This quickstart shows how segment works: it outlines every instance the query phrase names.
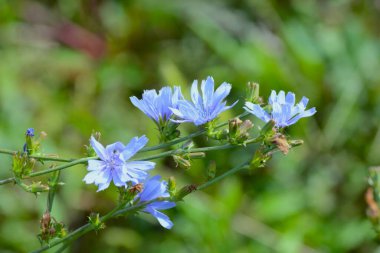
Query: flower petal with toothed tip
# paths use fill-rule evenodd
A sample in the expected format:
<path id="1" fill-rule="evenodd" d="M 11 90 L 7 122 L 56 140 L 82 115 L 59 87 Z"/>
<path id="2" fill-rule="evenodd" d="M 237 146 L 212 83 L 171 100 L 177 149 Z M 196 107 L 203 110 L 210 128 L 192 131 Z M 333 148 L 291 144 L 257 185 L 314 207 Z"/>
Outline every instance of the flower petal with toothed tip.
<path id="1" fill-rule="evenodd" d="M 145 208 L 144 211 L 149 213 L 154 217 L 157 219 L 161 226 L 167 229 L 171 229 L 173 227 L 173 223 L 168 216 L 163 213 L 156 210 L 157 209 L 150 208 L 149 206 Z"/>
<path id="2" fill-rule="evenodd" d="M 122 153 L 122 155 L 123 159 L 127 160 L 133 156 L 147 144 L 148 140 L 148 138 L 144 135 L 139 138 L 138 137 L 134 137 L 125 147 L 125 149 Z"/>
<path id="3" fill-rule="evenodd" d="M 90 143 L 92 147 L 96 153 L 98 155 L 100 159 L 105 160 L 107 156 L 106 153 L 106 151 L 102 144 L 101 144 L 92 136 L 91 135 Z"/>

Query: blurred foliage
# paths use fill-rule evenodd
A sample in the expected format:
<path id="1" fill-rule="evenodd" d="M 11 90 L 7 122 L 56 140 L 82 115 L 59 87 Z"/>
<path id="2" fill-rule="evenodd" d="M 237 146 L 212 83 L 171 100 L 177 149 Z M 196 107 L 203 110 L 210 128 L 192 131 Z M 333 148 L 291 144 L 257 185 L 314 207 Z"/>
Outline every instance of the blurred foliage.
<path id="1" fill-rule="evenodd" d="M 368 166 L 380 164 L 380 42 L 380 0 L 304 1 L 300 0 L 270 1 L 228 0 L 193 1 L 145 0 L 128 1 L 96 0 L 10 1 L 0 0 L 0 142 L 2 148 L 22 150 L 24 132 L 29 126 L 48 133 L 42 147 L 45 152 L 58 153 L 65 157 L 80 157 L 86 152 L 83 148 L 93 130 L 102 132 L 102 143 L 110 143 L 118 140 L 126 142 L 133 136 L 147 134 L 152 146 L 158 139 L 153 123 L 129 103 L 129 96 L 140 95 L 143 89 L 159 88 L 164 85 L 180 85 L 186 94 L 193 79 L 203 79 L 210 74 L 219 83 L 226 81 L 233 85 L 229 103 L 241 99 L 234 111 L 224 113 L 220 120 L 225 120 L 241 112 L 247 81 L 253 81 L 261 83 L 261 94 L 266 98 L 271 89 L 294 91 L 299 99 L 304 95 L 310 98 L 310 104 L 317 107 L 318 112 L 315 117 L 302 120 L 289 130 L 291 135 L 306 140 L 304 145 L 293 150 L 285 157 L 278 153 L 268 167 L 249 174 L 240 174 L 204 191 L 192 194 L 171 213 L 175 226 L 168 232 L 148 216 L 121 218 L 108 223 L 106 230 L 88 234 L 68 247 L 66 252 L 270 252 L 380 252 L 371 224 L 366 218 L 364 196 Z M 13 185 L 0 186 L 0 252 L 25 252 L 38 248 L 39 221 L 45 210 L 46 195 L 42 194 L 37 198 Z M 83 224 L 91 211 L 103 213 L 112 208 L 117 198 L 116 188 L 95 194 L 96 187 L 81 182 L 86 170 L 82 165 L 65 170 L 61 177 L 66 184 L 58 190 L 52 213 L 71 230 Z M 219 151 L 208 154 L 207 160 L 197 161 L 194 167 L 186 171 L 175 167 L 170 159 L 160 162 L 156 169 L 165 176 L 175 175 L 179 183 L 201 183 L 207 176 L 204 169 L 214 160 L 219 174 L 253 152 L 254 146 L 245 150 Z M 0 177 L 5 178 L 11 176 L 11 157 L 1 156 Z M 180 128 L 184 135 L 195 129 L 189 124 Z"/>

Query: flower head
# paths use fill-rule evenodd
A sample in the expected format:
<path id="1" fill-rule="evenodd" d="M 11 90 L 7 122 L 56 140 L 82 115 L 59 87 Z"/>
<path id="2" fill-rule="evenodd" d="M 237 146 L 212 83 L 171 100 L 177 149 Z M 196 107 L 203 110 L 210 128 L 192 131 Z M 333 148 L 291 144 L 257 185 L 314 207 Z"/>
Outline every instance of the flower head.
<path id="1" fill-rule="evenodd" d="M 275 126 L 280 128 L 284 127 L 289 126 L 297 122 L 300 118 L 313 116 L 316 112 L 315 107 L 307 110 L 306 109 L 309 99 L 304 96 L 299 103 L 295 105 L 295 94 L 291 92 L 288 92 L 285 97 L 285 91 L 281 91 L 277 94 L 273 89 L 269 98 L 268 103 L 270 105 L 271 111 L 269 112 L 263 109 L 260 105 L 251 103 L 246 101 L 244 109 L 250 113 L 254 115 L 263 121 L 267 123 L 271 119 L 275 121 Z"/>
<path id="2" fill-rule="evenodd" d="M 25 134 L 25 135 L 30 137 L 34 137 L 35 133 L 34 135 L 34 128 L 28 128 Z"/>
<path id="3" fill-rule="evenodd" d="M 169 108 L 176 108 L 179 100 L 184 99 L 181 92 L 180 87 L 175 86 L 173 93 L 171 87 L 166 86 L 160 89 L 157 95 L 157 90 L 146 90 L 143 92 L 142 99 L 138 99 L 136 96 L 130 97 L 131 103 L 142 111 L 149 117 L 154 120 L 158 125 L 161 121 L 165 122 L 169 120 L 169 119 L 173 113 Z"/>
<path id="4" fill-rule="evenodd" d="M 120 141 L 109 145 L 104 148 L 94 137 L 91 137 L 90 142 L 91 145 L 101 160 L 92 160 L 88 161 L 88 169 L 89 173 L 82 179 L 88 184 L 93 183 L 99 187 L 98 192 L 107 188 L 112 180 L 117 187 L 126 186 L 126 182 L 131 182 L 134 184 L 144 181 L 148 175 L 147 171 L 153 169 L 156 163 L 145 161 L 129 161 L 129 159 L 145 146 L 148 140 L 145 136 L 139 137 L 134 137 L 125 147 Z"/>
<path id="5" fill-rule="evenodd" d="M 212 77 L 208 77 L 206 80 L 202 80 L 201 87 L 202 95 L 199 94 L 198 86 L 198 82 L 199 81 L 195 80 L 192 85 L 191 92 L 192 103 L 186 100 L 182 100 L 178 101 L 178 108 L 170 108 L 176 116 L 181 119 L 172 121 L 180 123 L 183 122 L 193 122 L 196 126 L 201 125 L 206 123 L 216 118 L 222 112 L 229 109 L 234 106 L 237 102 L 230 106 L 226 106 L 226 102 L 222 101 L 229 95 L 231 89 L 231 85 L 227 83 L 223 83 L 214 91 L 214 81 Z"/>
<path id="6" fill-rule="evenodd" d="M 140 202 L 144 202 L 151 201 L 158 198 L 165 198 L 170 196 L 168 190 L 167 181 L 160 181 L 161 177 L 158 175 L 148 179 L 143 183 L 144 187 L 142 191 L 136 198 L 140 198 Z M 158 221 L 164 228 L 169 229 L 173 226 L 173 224 L 169 217 L 163 213 L 157 210 L 162 210 L 169 209 L 177 205 L 173 202 L 169 201 L 156 201 L 146 205 L 143 211 L 150 214 L 155 217 Z"/>

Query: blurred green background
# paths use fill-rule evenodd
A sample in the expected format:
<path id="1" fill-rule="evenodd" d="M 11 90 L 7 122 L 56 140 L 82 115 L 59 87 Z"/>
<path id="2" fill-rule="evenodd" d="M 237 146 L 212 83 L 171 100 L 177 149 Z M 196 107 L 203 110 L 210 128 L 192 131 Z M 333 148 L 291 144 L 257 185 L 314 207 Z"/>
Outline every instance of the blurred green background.
<path id="1" fill-rule="evenodd" d="M 277 153 L 266 168 L 250 173 L 240 173 L 202 192 L 194 193 L 168 213 L 176 225 L 168 231 L 147 215 L 117 219 L 107 223 L 107 229 L 97 233 L 90 233 L 72 244 L 65 252 L 222 252 L 290 252 L 380 252 L 371 224 L 366 218 L 366 205 L 364 199 L 368 166 L 380 164 L 380 42 L 380 0 L 346 1 L 312 1 L 308 0 L 260 1 L 241 0 L 177 1 L 159 0 L 114 1 L 108 0 L 14 1 L 0 0 L 0 147 L 15 150 L 23 148 L 25 130 L 29 127 L 49 133 L 42 149 L 48 153 L 57 153 L 64 157 L 81 157 L 92 130 L 101 131 L 104 144 L 119 140 L 125 143 L 133 136 L 147 134 L 153 146 L 158 140 L 153 122 L 130 104 L 129 97 L 135 95 L 139 97 L 144 89 L 159 88 L 164 85 L 180 85 L 187 95 L 192 80 L 213 76 L 217 84 L 226 81 L 234 85 L 228 103 L 240 98 L 240 103 L 232 110 L 223 114 L 221 121 L 241 113 L 247 81 L 255 81 L 261 83 L 261 95 L 266 98 L 272 89 L 294 91 L 299 99 L 304 95 L 310 98 L 310 105 L 317 107 L 318 112 L 314 117 L 302 120 L 288 131 L 291 135 L 306 140 L 304 145 L 293 150 L 286 156 Z M 38 248 L 39 221 L 45 209 L 46 195 L 34 196 L 13 185 L 0 185 L 0 252 L 27 252 Z M 61 177 L 65 184 L 59 191 L 52 213 L 72 230 L 84 224 L 90 211 L 104 213 L 113 208 L 117 195 L 115 187 L 96 194 L 94 185 L 86 185 L 81 181 L 86 172 L 85 165 L 66 169 Z M 157 172 L 165 176 L 175 175 L 179 184 L 203 182 L 206 177 L 203 169 L 215 160 L 220 174 L 253 153 L 254 147 L 245 149 L 211 152 L 205 160 L 197 161 L 192 169 L 186 171 L 175 167 L 170 159 L 158 161 Z M 2 154 L 0 174 L 2 179 L 11 176 L 11 158 Z M 181 126 L 183 135 L 195 130 L 191 124 Z"/>

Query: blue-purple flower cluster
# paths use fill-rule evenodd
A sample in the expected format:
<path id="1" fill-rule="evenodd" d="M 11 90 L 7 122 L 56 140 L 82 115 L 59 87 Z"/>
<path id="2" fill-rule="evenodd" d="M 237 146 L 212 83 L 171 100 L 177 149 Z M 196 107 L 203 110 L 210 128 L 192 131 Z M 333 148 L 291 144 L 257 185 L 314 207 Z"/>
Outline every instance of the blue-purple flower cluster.
<path id="1" fill-rule="evenodd" d="M 223 100 L 229 95 L 231 88 L 231 84 L 223 82 L 214 92 L 214 81 L 212 77 L 208 77 L 206 80 L 202 80 L 201 87 L 202 92 L 200 95 L 198 88 L 198 81 L 196 80 L 193 82 L 191 90 L 191 101 L 185 100 L 179 87 L 174 87 L 174 91 L 173 94 L 170 87 L 165 87 L 160 90 L 158 94 L 155 90 L 145 90 L 140 100 L 134 96 L 130 98 L 132 103 L 158 124 L 170 120 L 175 123 L 192 122 L 197 126 L 202 125 L 215 119 L 220 113 L 233 107 L 237 102 L 230 106 L 226 106 L 226 102 Z M 175 117 L 173 118 L 173 113 Z"/>
<path id="2" fill-rule="evenodd" d="M 83 180 L 88 184 L 94 184 L 98 186 L 98 192 L 108 188 L 112 181 L 117 187 L 127 187 L 138 184 L 143 184 L 143 190 L 136 196 L 135 200 L 141 202 L 149 202 L 142 211 L 149 213 L 155 217 L 163 227 L 170 229 L 173 225 L 168 216 L 158 211 L 174 207 L 175 203 L 165 199 L 169 198 L 168 186 L 166 181 L 162 181 L 159 175 L 150 177 L 148 172 L 156 166 L 154 162 L 130 160 L 133 156 L 147 144 L 148 140 L 145 136 L 133 138 L 127 145 L 117 142 L 105 147 L 91 136 L 90 143 L 100 160 L 89 160 L 88 165 L 88 173 Z M 225 100 L 231 90 L 231 84 L 223 82 L 215 91 L 212 76 L 201 82 L 201 94 L 198 89 L 198 82 L 194 81 L 191 88 L 191 101 L 184 99 L 180 87 L 164 87 L 158 92 L 154 90 L 144 90 L 141 100 L 134 96 L 130 98 L 132 103 L 154 121 L 159 127 L 165 127 L 168 123 L 177 124 L 185 122 L 191 122 L 197 126 L 203 125 L 217 118 L 219 114 L 233 107 L 238 101 L 227 107 Z M 295 104 L 295 93 L 288 92 L 286 96 L 284 91 L 280 91 L 278 95 L 273 90 L 266 108 L 250 102 L 245 103 L 244 109 L 265 122 L 274 119 L 276 127 L 281 128 L 294 124 L 301 118 L 311 116 L 316 113 L 316 108 L 306 109 L 308 99 L 304 97 L 299 103 Z M 33 135 L 33 131 L 29 130 L 29 135 Z"/>

